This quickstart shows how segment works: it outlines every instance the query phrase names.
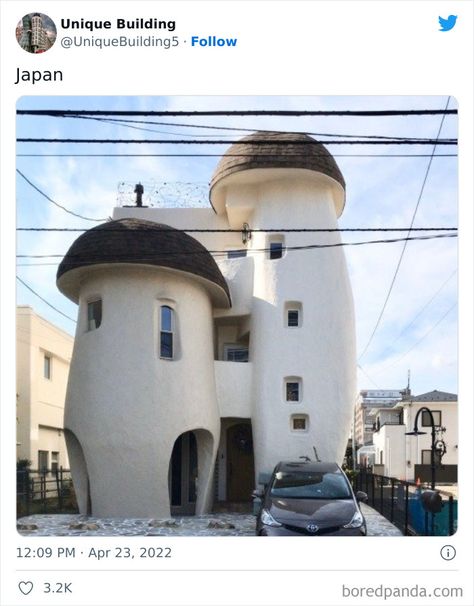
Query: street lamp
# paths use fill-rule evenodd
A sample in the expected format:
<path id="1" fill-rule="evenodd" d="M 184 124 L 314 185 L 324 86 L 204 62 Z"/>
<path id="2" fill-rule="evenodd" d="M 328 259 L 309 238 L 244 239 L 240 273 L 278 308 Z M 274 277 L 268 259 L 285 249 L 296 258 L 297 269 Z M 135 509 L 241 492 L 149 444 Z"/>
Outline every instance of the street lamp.
<path id="1" fill-rule="evenodd" d="M 433 415 L 430 409 L 426 407 L 421 407 L 417 412 L 415 417 L 414 424 L 414 430 L 411 432 L 406 432 L 405 435 L 412 435 L 416 436 L 421 435 L 426 435 L 427 432 L 421 431 L 418 430 L 418 418 L 423 412 L 427 412 L 429 416 L 431 427 L 431 489 L 434 490 L 435 488 L 435 476 L 436 468 L 435 463 L 436 441 L 436 434 L 435 423 Z"/>

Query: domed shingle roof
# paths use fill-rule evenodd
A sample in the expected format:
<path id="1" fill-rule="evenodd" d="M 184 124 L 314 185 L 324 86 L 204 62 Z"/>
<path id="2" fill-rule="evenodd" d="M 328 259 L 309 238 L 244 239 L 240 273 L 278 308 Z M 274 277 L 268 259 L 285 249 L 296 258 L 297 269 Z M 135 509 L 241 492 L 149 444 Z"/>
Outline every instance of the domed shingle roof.
<path id="1" fill-rule="evenodd" d="M 162 224 L 140 219 L 121 219 L 102 224 L 89 230 L 76 239 L 69 249 L 58 268 L 57 275 L 58 288 L 68 296 L 76 298 L 78 293 L 72 293 L 70 288 L 65 287 L 64 283 L 69 273 L 90 266 L 113 264 L 134 264 L 158 266 L 192 274 L 216 285 L 225 295 L 226 305 L 230 305 L 230 295 L 228 286 L 214 259 L 206 248 L 195 239 L 184 232 Z"/>
<path id="2" fill-rule="evenodd" d="M 294 168 L 305 169 L 325 174 L 339 183 L 345 190 L 345 181 L 333 157 L 324 146 L 308 135 L 301 133 L 277 132 L 255 132 L 230 147 L 218 164 L 211 180 L 210 189 L 212 197 L 212 190 L 223 178 L 235 173 L 252 169 L 279 168 Z"/>

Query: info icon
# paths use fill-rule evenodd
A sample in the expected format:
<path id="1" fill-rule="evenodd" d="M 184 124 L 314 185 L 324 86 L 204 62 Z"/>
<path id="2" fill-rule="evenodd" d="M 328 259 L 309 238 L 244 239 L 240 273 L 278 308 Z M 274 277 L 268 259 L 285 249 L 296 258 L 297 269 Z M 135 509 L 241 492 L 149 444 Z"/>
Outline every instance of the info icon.
<path id="1" fill-rule="evenodd" d="M 57 34 L 57 30 L 55 25 L 51 18 L 44 14 L 40 13 L 31 13 L 24 16 L 18 23 L 16 27 L 16 38 L 21 48 L 30 53 L 37 54 L 42 53 L 50 49 L 53 45 L 56 39 Z"/>

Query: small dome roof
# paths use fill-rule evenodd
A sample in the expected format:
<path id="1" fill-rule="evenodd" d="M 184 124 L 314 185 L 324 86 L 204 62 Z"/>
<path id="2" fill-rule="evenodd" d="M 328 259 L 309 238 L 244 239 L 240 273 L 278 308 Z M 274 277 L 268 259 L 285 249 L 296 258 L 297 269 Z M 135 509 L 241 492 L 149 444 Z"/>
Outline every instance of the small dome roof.
<path id="1" fill-rule="evenodd" d="M 166 225 L 145 220 L 129 218 L 112 221 L 96 226 L 78 237 L 69 249 L 58 268 L 57 275 L 57 284 L 61 292 L 73 300 L 78 301 L 80 282 L 77 278 L 82 276 L 86 267 L 114 264 L 134 264 L 163 267 L 191 274 L 207 282 L 213 292 L 217 289 L 212 285 L 218 286 L 219 295 L 215 299 L 224 307 L 230 306 L 230 295 L 228 286 L 214 259 L 206 248 L 195 239 L 184 232 Z"/>
<path id="2" fill-rule="evenodd" d="M 330 177 L 340 184 L 345 191 L 345 182 L 341 172 L 333 157 L 324 146 L 308 135 L 301 133 L 258 131 L 241 139 L 238 143 L 233 144 L 222 157 L 215 170 L 210 183 L 210 196 L 212 200 L 212 189 L 224 178 L 235 173 L 252 169 L 273 168 L 292 168 L 305 169 L 321 173 Z"/>

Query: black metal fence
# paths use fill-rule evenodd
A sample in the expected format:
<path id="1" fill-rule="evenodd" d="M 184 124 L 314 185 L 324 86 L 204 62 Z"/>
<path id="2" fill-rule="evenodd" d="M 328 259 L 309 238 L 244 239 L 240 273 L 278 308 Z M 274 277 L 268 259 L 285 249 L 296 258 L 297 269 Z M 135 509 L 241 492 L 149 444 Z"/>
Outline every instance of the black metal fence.
<path id="1" fill-rule="evenodd" d="M 40 513 L 77 513 L 78 509 L 71 477 L 70 471 L 60 468 L 52 470 L 34 470 L 27 468 L 17 470 L 17 517 Z"/>
<path id="2" fill-rule="evenodd" d="M 406 535 L 447 536 L 454 534 L 457 529 L 457 500 L 450 494 L 439 491 L 442 501 L 442 507 L 440 512 L 434 514 L 426 511 L 423 506 L 421 496 L 424 489 L 413 483 L 393 478 L 361 471 L 354 477 L 353 482 L 355 490 L 366 492 L 368 497 L 368 504 L 390 521 Z"/>

